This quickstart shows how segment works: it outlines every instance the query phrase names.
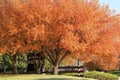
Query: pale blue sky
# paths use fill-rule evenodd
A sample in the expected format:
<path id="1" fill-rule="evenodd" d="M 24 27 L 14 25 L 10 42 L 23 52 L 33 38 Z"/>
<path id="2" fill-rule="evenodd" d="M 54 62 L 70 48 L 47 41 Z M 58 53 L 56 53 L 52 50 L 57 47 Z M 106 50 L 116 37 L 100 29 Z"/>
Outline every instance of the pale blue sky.
<path id="1" fill-rule="evenodd" d="M 120 14 L 120 0 L 100 0 L 101 3 L 108 4 L 109 5 L 111 9 L 117 11 L 115 12 Z"/>

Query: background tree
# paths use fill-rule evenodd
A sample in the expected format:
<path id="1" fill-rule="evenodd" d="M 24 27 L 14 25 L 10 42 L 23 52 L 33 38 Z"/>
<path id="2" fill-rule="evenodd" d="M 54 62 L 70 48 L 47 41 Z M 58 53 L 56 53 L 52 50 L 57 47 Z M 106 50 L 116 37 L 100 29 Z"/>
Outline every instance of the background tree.
<path id="1" fill-rule="evenodd" d="M 120 34 L 118 30 L 119 30 L 119 26 L 118 28 L 119 25 L 116 25 L 116 22 L 114 26 L 117 26 L 113 28 L 114 27 L 109 27 L 113 29 L 107 29 L 107 31 L 103 31 L 105 32 L 101 34 L 104 34 L 100 37 L 98 42 L 93 45 L 89 46 L 91 47 L 89 48 L 91 53 L 95 53 L 95 54 L 91 56 L 92 61 L 90 61 L 94 64 L 97 64 L 98 65 L 97 69 L 102 70 L 106 70 L 106 71 L 110 70 L 114 70 L 117 69 L 118 65 L 119 48 L 120 44 L 119 39 L 120 41 Z M 89 63 L 88 64 L 89 66 Z"/>
<path id="2" fill-rule="evenodd" d="M 24 36 L 25 32 L 25 26 L 21 23 L 26 19 L 24 18 L 20 18 L 24 15 L 25 17 L 25 14 L 22 13 L 25 13 L 23 9 L 25 7 L 24 4 L 19 3 L 21 2 L 14 3 L 14 1 L 10 0 L 12 1 L 9 1 L 5 3 L 3 3 L 1 7 L 2 11 L 0 13 L 1 16 L 0 21 L 0 34 L 1 32 L 0 39 L 0 46 L 1 44 L 0 49 L 1 53 L 5 53 L 6 52 L 8 53 L 10 58 L 12 62 L 13 70 L 14 73 L 18 73 L 17 69 L 16 60 L 16 54 L 19 54 L 19 48 L 25 45 L 25 38 L 24 40 L 25 34 Z"/>
<path id="3" fill-rule="evenodd" d="M 34 8 L 38 5 L 33 5 L 33 6 L 31 9 L 31 5 L 35 2 L 30 1 L 30 2 L 31 3 L 27 4 L 29 2 L 25 2 L 20 0 L 13 1 L 15 0 L 9 0 L 5 3 L 0 5 L 2 10 L 0 13 L 1 16 L 0 21 L 1 25 L 0 26 L 0 34 L 1 32 L 0 38 L 0 42 L 1 46 L 0 47 L 1 53 L 7 52 L 12 61 L 13 65 L 13 72 L 15 73 L 19 73 L 17 72 L 16 59 L 16 54 L 26 53 L 29 50 L 37 50 L 38 52 L 42 51 L 40 49 L 41 43 L 40 39 L 41 40 L 43 36 L 42 37 L 43 29 L 43 25 L 42 27 L 40 23 L 39 25 L 38 19 L 39 21 L 38 16 L 42 14 L 41 13 L 40 14 L 36 8 L 36 12 L 32 11 L 33 10 L 32 8 Z M 44 5 L 43 7 L 44 4 L 40 6 L 43 10 Z M 40 38 L 36 40 L 36 37 L 38 37 Z M 39 14 L 36 13 L 38 12 Z M 42 10 L 41 11 L 42 13 Z"/>

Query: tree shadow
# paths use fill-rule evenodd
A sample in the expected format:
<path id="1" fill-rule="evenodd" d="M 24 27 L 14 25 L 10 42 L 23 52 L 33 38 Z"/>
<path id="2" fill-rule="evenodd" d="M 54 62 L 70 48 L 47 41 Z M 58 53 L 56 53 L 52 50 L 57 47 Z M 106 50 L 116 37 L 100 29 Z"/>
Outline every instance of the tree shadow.
<path id="1" fill-rule="evenodd" d="M 45 78 L 43 79 L 34 79 L 37 80 L 78 80 L 80 79 L 76 79 L 64 78 Z"/>
<path id="2" fill-rule="evenodd" d="M 34 79 L 37 80 L 89 80 L 87 79 L 79 79 L 67 78 L 45 78 L 43 79 Z"/>

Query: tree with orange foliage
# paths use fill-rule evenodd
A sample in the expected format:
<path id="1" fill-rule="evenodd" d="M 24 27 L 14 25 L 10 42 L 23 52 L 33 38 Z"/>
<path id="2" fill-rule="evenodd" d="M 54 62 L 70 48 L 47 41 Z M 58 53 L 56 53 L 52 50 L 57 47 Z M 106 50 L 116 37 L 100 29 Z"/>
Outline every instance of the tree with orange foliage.
<path id="1" fill-rule="evenodd" d="M 23 14 L 23 12 L 21 11 L 23 7 L 20 8 L 19 6 L 14 6 L 16 5 L 11 2 L 7 2 L 9 3 L 2 3 L 2 6 L 0 8 L 1 9 L 0 14 L 1 18 L 0 16 L 0 35 L 1 33 L 0 38 L 0 49 L 1 53 L 5 53 L 6 52 L 8 53 L 10 58 L 12 62 L 13 69 L 13 73 L 18 73 L 17 69 L 16 60 L 16 54 L 20 53 L 19 52 L 18 49 L 24 45 L 24 40 L 23 36 L 24 37 L 23 35 L 25 34 L 25 29 L 24 32 L 21 26 L 23 24 L 20 24 L 22 20 L 23 19 L 19 20 Z"/>
<path id="2" fill-rule="evenodd" d="M 68 55 L 71 55 L 73 58 L 88 62 L 89 61 L 93 60 L 93 56 L 95 55 L 99 56 L 101 55 L 100 59 L 103 59 L 104 56 L 108 54 L 109 55 L 117 55 L 119 46 L 119 35 L 118 36 L 119 32 L 117 34 L 116 30 L 118 30 L 120 26 L 119 23 L 119 15 L 114 15 L 107 6 L 101 6 L 98 0 L 92 0 L 88 1 L 84 0 L 36 0 L 30 0 L 25 2 L 21 0 L 16 0 L 16 2 L 13 0 L 7 2 L 7 3 L 3 5 L 3 11 L 0 12 L 0 29 L 1 27 L 0 32 L 1 33 L 0 40 L 0 47 L 1 51 L 5 52 L 6 50 L 9 54 L 13 55 L 17 53 L 17 50 L 19 53 L 24 52 L 25 52 L 31 49 L 32 50 L 37 50 L 41 54 L 45 56 L 45 57 L 50 63 L 52 65 L 54 74 L 58 74 L 58 69 L 59 65 L 64 58 Z M 101 47 L 101 44 L 107 44 L 105 45 Z M 107 58 L 109 62 L 110 59 Z M 106 37 L 106 35 L 108 36 L 110 37 Z M 107 39 L 102 39 L 105 38 Z M 111 44 L 108 43 L 110 42 Z M 100 51 L 97 50 L 99 49 Z M 102 64 L 102 60 L 101 61 Z"/>
<path id="3" fill-rule="evenodd" d="M 119 30 L 120 30 L 118 22 L 116 25 L 116 23 L 111 27 L 110 28 L 112 29 L 106 29 L 108 30 L 104 31 L 105 32 L 100 34 L 102 34 L 99 39 L 98 42 L 93 45 L 92 44 L 89 48 L 89 50 L 92 54 L 93 53 L 95 54 L 90 56 L 91 58 L 91 62 L 86 63 L 86 65 L 90 65 L 92 63 L 97 65 L 98 66 L 93 69 L 96 69 L 108 71 L 109 70 L 114 70 L 118 69 L 118 57 L 119 53 L 120 39 L 120 35 Z M 86 67 L 90 68 L 89 66 Z M 94 64 L 93 66 L 95 66 Z"/>
<path id="4" fill-rule="evenodd" d="M 16 60 L 16 54 L 22 53 L 26 53 L 29 48 L 31 49 L 30 45 L 31 46 L 33 46 L 26 43 L 28 42 L 29 38 L 34 38 L 32 37 L 33 36 L 29 37 L 29 35 L 25 33 L 28 32 L 29 28 L 31 31 L 30 27 L 33 26 L 30 24 L 32 24 L 31 20 L 25 9 L 27 9 L 27 5 L 24 3 L 19 1 L 19 0 L 16 2 L 13 1 L 15 0 L 11 0 L 4 3 L 3 3 L 1 7 L 2 11 L 0 11 L 0 16 L 1 14 L 0 21 L 1 25 L 0 26 L 0 34 L 1 32 L 0 39 L 0 45 L 1 43 L 0 49 L 1 53 L 5 53 L 6 52 L 8 53 L 10 58 L 12 62 L 13 67 L 13 71 L 14 73 L 18 73 L 17 69 Z M 31 25 L 32 26 L 28 26 L 30 25 Z M 27 46 L 25 45 L 27 44 Z"/>

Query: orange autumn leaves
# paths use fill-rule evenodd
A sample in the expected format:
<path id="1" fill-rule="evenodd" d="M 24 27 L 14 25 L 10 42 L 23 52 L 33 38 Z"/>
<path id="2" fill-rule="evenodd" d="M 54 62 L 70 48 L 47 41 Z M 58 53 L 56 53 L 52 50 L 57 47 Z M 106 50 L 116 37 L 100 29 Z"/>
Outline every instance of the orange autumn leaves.
<path id="1" fill-rule="evenodd" d="M 64 55 L 68 50 L 71 54 L 70 55 L 74 58 L 87 62 L 92 60 L 95 61 L 99 61 L 100 67 L 102 67 L 102 69 L 112 69 L 116 68 L 117 58 L 119 52 L 120 46 L 120 32 L 119 34 L 120 27 L 120 23 L 119 25 L 120 20 L 119 15 L 115 15 L 109 8 L 108 6 L 101 6 L 98 0 L 91 0 L 89 1 L 83 0 L 34 0 L 25 1 L 19 0 L 15 0 L 17 1 L 11 0 L 6 3 L 2 4 L 1 3 L 0 10 L 0 23 L 0 51 L 4 52 L 6 51 L 11 53 L 11 54 L 15 51 L 25 52 L 30 49 L 34 50 L 43 51 L 45 50 L 50 53 L 50 54 L 53 58 L 54 61 L 55 59 L 55 55 L 57 59 L 57 56 L 54 50 L 56 50 L 60 51 L 59 55 L 60 59 L 62 55 Z M 57 46 L 57 44 L 59 46 L 59 50 Z M 44 50 L 43 48 L 44 45 Z M 42 53 L 45 54 L 47 53 Z M 110 64 L 107 63 L 109 62 Z M 110 67 L 105 67 L 108 66 Z"/>

